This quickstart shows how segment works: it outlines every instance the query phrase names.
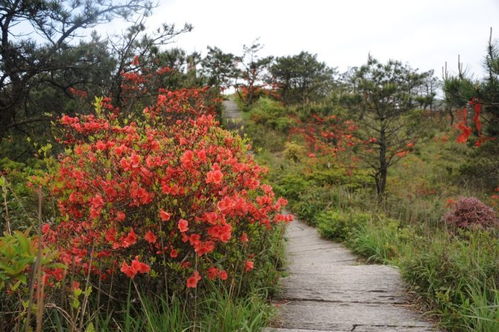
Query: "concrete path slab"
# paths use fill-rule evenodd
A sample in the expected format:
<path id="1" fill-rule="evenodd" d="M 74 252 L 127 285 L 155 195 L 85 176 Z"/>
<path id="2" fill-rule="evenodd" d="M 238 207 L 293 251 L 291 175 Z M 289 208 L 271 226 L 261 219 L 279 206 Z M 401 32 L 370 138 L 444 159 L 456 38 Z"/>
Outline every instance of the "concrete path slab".
<path id="1" fill-rule="evenodd" d="M 330 331 L 381 332 L 405 331 L 409 332 L 438 331 L 409 305 L 403 283 L 397 268 L 383 265 L 363 265 L 352 252 L 340 244 L 325 240 L 319 237 L 317 230 L 295 219 L 289 226 L 286 233 L 288 265 L 286 277 L 282 278 L 280 295 L 274 300 L 279 309 L 279 314 L 272 327 L 266 328 L 264 332 L 323 332 Z"/>

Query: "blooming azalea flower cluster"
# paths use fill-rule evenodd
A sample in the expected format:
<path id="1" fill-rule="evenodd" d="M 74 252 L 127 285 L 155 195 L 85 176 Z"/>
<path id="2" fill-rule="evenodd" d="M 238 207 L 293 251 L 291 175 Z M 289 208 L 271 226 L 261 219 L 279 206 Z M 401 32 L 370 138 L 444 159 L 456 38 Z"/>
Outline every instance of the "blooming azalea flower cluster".
<path id="1" fill-rule="evenodd" d="M 482 127 L 481 120 L 481 116 L 483 105 L 477 98 L 473 97 L 468 103 L 468 107 L 473 110 L 473 115 L 472 122 L 474 126 L 475 131 L 469 126 L 468 115 L 468 108 L 466 107 L 460 111 L 461 120 L 457 123 L 456 127 L 460 132 L 456 139 L 456 142 L 461 143 L 466 143 L 474 132 L 476 135 L 476 139 L 474 145 L 477 147 L 481 146 L 484 142 L 495 139 L 493 137 L 489 137 L 483 134 L 481 128 Z"/>
<path id="2" fill-rule="evenodd" d="M 141 120 L 117 113 L 108 100 L 96 102 L 96 114 L 73 117 L 65 115 L 59 121 L 65 129 L 64 141 L 67 146 L 66 152 L 61 155 L 58 168 L 48 179 L 52 195 L 56 198 L 61 221 L 43 226 L 44 241 L 60 250 L 60 261 L 68 266 L 67 270 L 84 275 L 91 273 L 104 281 L 117 274 L 131 278 L 150 275 L 175 276 L 175 280 L 183 280 L 183 287 L 194 288 L 204 279 L 223 280 L 234 278 L 243 270 L 248 273 L 258 268 L 258 244 L 262 235 L 281 223 L 291 221 L 291 216 L 279 213 L 287 203 L 283 198 L 276 199 L 271 187 L 260 181 L 266 170 L 256 164 L 240 138 L 219 127 L 211 107 L 206 106 L 207 89 L 184 89 L 176 91 L 159 90 L 155 104 L 144 108 Z"/>

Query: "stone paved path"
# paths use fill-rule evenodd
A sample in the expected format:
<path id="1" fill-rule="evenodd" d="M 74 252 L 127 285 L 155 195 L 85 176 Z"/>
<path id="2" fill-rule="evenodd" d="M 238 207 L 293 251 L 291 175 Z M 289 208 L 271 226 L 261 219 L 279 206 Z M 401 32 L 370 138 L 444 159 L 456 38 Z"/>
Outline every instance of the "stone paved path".
<path id="1" fill-rule="evenodd" d="M 225 123 L 225 127 L 230 130 L 241 130 L 243 123 L 241 112 L 238 108 L 237 104 L 231 100 L 224 100 L 223 103 L 222 117 Z"/>
<path id="2" fill-rule="evenodd" d="M 399 331 L 410 332 L 437 331 L 421 315 L 412 310 L 405 297 L 404 287 L 397 269 L 389 266 L 360 264 L 355 256 L 343 245 L 322 239 L 315 229 L 295 220 L 288 226 L 287 235 L 288 276 L 281 280 L 282 292 L 275 303 L 279 303 L 279 314 L 272 328 L 265 328 L 265 332 L 304 332 L 347 331 L 364 332 Z"/>

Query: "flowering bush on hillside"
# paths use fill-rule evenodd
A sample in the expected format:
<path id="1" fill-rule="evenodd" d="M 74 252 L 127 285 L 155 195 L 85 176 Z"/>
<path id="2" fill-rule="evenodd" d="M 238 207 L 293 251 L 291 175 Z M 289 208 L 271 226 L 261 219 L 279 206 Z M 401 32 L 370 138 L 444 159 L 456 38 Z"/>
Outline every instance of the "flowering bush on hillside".
<path id="1" fill-rule="evenodd" d="M 276 199 L 271 187 L 261 182 L 261 176 L 266 171 L 255 163 L 240 138 L 220 128 L 210 107 L 205 106 L 206 89 L 185 89 L 177 91 L 160 90 L 155 104 L 144 108 L 142 118 L 132 118 L 115 110 L 108 99 L 98 99 L 95 104 L 95 114 L 72 117 L 65 115 L 59 121 L 66 130 L 62 141 L 67 145 L 56 171 L 48 179 L 52 195 L 56 198 L 60 217 L 58 222 L 44 225 L 43 234 L 45 242 L 58 248 L 61 261 L 69 268 L 52 276 L 59 281 L 68 273 L 97 276 L 104 282 L 115 276 L 135 279 L 147 275 L 161 282 L 166 281 L 169 287 L 182 287 L 195 288 L 206 279 L 231 279 L 257 268 L 262 236 L 278 223 L 291 220 L 289 216 L 281 215 L 280 211 L 286 204 L 285 199 Z"/>

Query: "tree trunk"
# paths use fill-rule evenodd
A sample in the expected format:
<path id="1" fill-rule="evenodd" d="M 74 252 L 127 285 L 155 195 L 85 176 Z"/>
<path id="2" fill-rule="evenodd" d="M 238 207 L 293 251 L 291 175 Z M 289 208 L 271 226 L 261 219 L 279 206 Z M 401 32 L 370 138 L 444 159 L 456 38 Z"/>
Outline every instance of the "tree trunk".
<path id="1" fill-rule="evenodd" d="M 380 200 L 382 200 L 385 192 L 386 187 L 387 171 L 387 167 L 380 169 L 378 173 L 375 176 L 376 187 L 377 195 Z"/>
<path id="2" fill-rule="evenodd" d="M 379 147 L 380 145 L 379 154 L 379 165 L 375 175 L 376 188 L 378 199 L 382 201 L 385 192 L 388 166 L 387 159 L 386 161 L 387 144 L 385 130 L 384 126 L 382 124 L 382 128 L 380 132 L 379 141 Z"/>
<path id="3" fill-rule="evenodd" d="M 453 126 L 454 122 L 454 115 L 451 107 L 449 107 L 448 106 L 447 111 L 450 117 L 450 125 Z"/>

